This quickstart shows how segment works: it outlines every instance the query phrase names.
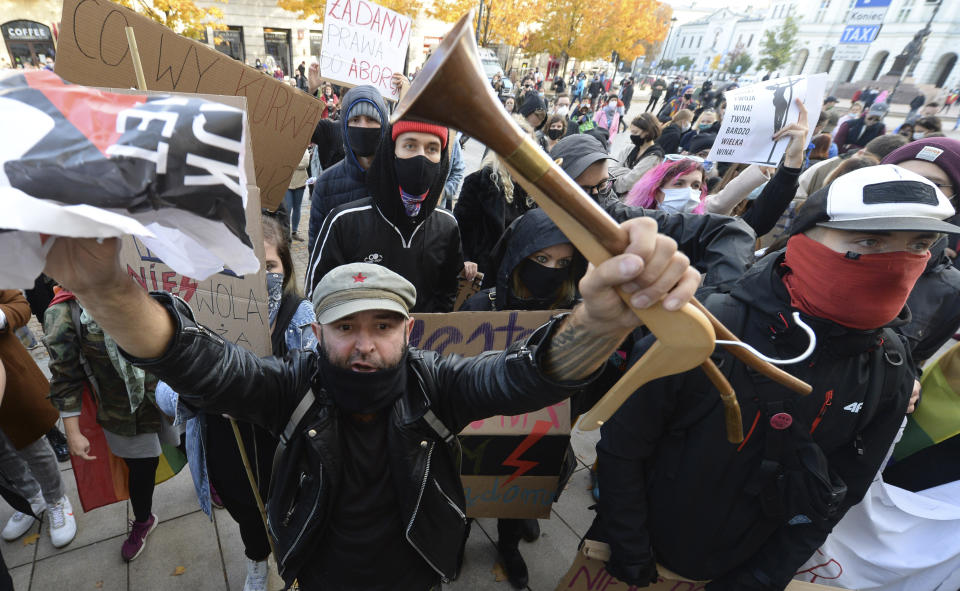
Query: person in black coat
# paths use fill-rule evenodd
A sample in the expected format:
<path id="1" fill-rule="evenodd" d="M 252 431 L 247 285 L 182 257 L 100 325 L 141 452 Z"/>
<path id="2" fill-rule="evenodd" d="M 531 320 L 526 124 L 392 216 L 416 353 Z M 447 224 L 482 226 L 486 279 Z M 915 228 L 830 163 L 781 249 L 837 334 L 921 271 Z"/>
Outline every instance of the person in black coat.
<path id="1" fill-rule="evenodd" d="M 690 129 L 693 118 L 693 112 L 687 109 L 681 109 L 663 129 L 660 136 L 655 143 L 661 147 L 666 154 L 674 154 L 678 153 L 682 136 L 687 131 Z"/>
<path id="2" fill-rule="evenodd" d="M 515 183 L 506 169 L 502 167 L 498 156 L 491 152 L 484 160 L 482 168 L 466 177 L 459 198 L 453 212 L 459 226 L 464 259 L 476 263 L 478 271 L 485 274 L 485 279 L 491 282 L 496 269 L 491 266 L 492 251 L 505 230 L 515 219 L 537 205 L 519 184 Z"/>

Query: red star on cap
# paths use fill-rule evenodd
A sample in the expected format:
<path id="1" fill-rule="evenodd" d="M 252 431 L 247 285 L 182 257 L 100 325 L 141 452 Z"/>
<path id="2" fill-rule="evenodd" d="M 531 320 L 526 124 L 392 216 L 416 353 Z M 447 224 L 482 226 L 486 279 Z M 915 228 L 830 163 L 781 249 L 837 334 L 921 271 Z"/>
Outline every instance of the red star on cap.
<path id="1" fill-rule="evenodd" d="M 362 272 L 361 272 L 354 276 L 353 275 L 353 279 L 355 283 L 360 282 L 360 283 L 364 282 L 367 277 L 362 274 Z"/>

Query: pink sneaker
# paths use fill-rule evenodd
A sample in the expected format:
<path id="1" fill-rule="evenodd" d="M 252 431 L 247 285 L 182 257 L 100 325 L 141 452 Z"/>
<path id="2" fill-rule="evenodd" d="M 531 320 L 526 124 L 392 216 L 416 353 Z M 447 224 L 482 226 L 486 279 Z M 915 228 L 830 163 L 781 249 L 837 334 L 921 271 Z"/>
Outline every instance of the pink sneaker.
<path id="1" fill-rule="evenodd" d="M 123 559 L 128 562 L 137 558 L 144 549 L 147 536 L 155 529 L 158 521 L 155 514 L 151 514 L 150 519 L 144 522 L 130 521 L 131 531 L 128 537 L 124 542 L 121 549 L 121 554 Z"/>

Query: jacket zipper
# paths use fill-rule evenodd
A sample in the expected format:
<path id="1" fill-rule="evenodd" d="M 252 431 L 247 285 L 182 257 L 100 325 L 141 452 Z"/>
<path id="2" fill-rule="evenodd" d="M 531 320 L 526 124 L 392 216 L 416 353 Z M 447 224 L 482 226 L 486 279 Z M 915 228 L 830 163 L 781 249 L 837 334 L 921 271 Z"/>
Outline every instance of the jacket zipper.
<path id="1" fill-rule="evenodd" d="M 184 333 L 192 334 L 196 334 L 199 336 L 208 338 L 221 345 L 224 343 L 223 339 L 218 335 L 210 331 L 202 325 L 198 324 L 195 326 L 187 326 L 182 329 Z"/>
<path id="2" fill-rule="evenodd" d="M 298 545 L 308 525 L 312 520 L 319 506 L 320 495 L 318 494 L 314 502 L 314 504 L 307 518 L 304 522 L 297 536 L 284 556 L 278 561 L 278 565 L 284 564 L 292 552 Z M 269 523 L 271 532 L 275 539 L 280 539 L 271 523 Z M 318 490 L 322 485 L 322 472 L 320 472 L 318 476 Z"/>
<path id="3" fill-rule="evenodd" d="M 466 517 L 463 511 L 448 497 L 440 486 L 438 482 L 434 478 L 434 483 L 439 492 L 450 506 L 458 515 L 465 523 Z"/>
<path id="4" fill-rule="evenodd" d="M 306 472 L 301 472 L 296 493 L 293 498 L 291 503 L 281 522 L 282 527 L 289 527 L 289 522 L 297 506 L 300 494 L 302 490 L 303 484 L 306 477 Z"/>
<path id="5" fill-rule="evenodd" d="M 444 582 L 450 581 L 446 574 L 437 567 L 415 543 L 411 540 L 409 535 L 414 521 L 419 511 L 421 501 L 429 478 L 432 454 L 437 442 L 432 441 L 428 452 L 423 479 L 417 501 L 412 514 L 405 531 L 405 537 L 408 542 L 421 556 L 427 562 L 431 568 L 441 575 Z"/>
<path id="6" fill-rule="evenodd" d="M 832 405 L 833 390 L 828 390 L 825 394 L 824 401 L 818 414 L 815 418 L 810 429 L 810 435 L 814 432 L 822 420 L 822 419 L 826 412 L 828 407 Z"/>

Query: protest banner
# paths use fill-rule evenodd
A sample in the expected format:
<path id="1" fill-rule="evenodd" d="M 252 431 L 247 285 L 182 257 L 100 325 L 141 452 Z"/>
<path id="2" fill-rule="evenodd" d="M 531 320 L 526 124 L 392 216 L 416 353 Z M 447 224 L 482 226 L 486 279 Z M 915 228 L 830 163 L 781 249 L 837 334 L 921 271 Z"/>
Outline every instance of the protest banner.
<path id="1" fill-rule="evenodd" d="M 298 89 L 275 79 L 201 43 L 181 36 L 152 20 L 124 7 L 105 0 L 64 0 L 55 72 L 70 82 L 101 87 L 128 88 L 136 86 L 136 78 L 125 31 L 126 25 L 134 28 L 148 89 L 158 91 L 172 91 L 246 97 L 255 165 L 254 173 L 263 205 L 272 210 L 281 203 L 293 174 L 311 138 L 322 109 L 321 103 Z"/>
<path id="2" fill-rule="evenodd" d="M 809 130 L 806 142 L 810 141 L 821 110 L 827 78 L 826 72 L 807 76 L 793 76 L 769 80 L 729 91 L 725 95 L 727 105 L 720 129 L 707 160 L 714 162 L 729 162 L 777 166 L 785 151 L 790 139 L 772 140 L 772 136 L 782 128 L 797 121 L 800 113 L 794 99 L 799 98 L 806 107 Z"/>
<path id="3" fill-rule="evenodd" d="M 176 273 L 138 239 L 131 236 L 125 236 L 122 243 L 121 264 L 139 285 L 149 291 L 164 290 L 180 297 L 191 307 L 198 322 L 216 332 L 223 338 L 248 349 L 261 356 L 272 355 L 272 349 L 270 342 L 265 270 L 262 263 L 257 272 L 239 276 L 226 270 L 201 280 Z M 264 257 L 259 190 L 256 185 L 247 184 L 246 230 L 258 260 L 263 261 Z M 246 110 L 248 102 L 244 97 L 205 95 L 188 95 L 221 103 Z M 110 91 L 118 94 L 177 95 L 177 93 L 163 93 L 117 90 Z M 248 179 L 252 179 L 253 158 L 244 158 L 243 162 Z M 244 133 L 247 139 L 245 150 L 248 155 L 251 149 L 249 133 Z"/>
<path id="4" fill-rule="evenodd" d="M 570 568 L 557 585 L 556 591 L 703 591 L 706 587 L 707 581 L 694 581 L 680 576 L 658 565 L 658 581 L 648 586 L 639 587 L 622 582 L 608 574 L 604 567 L 610 556 L 609 545 L 591 540 L 584 540 L 583 545 Z M 829 587 L 817 584 L 794 580 L 786 587 L 786 591 L 837 591 L 838 587 Z"/>
<path id="5" fill-rule="evenodd" d="M 394 73 L 402 73 L 409 43 L 412 23 L 411 18 L 366 0 L 329 0 L 324 19 L 324 35 L 319 64 L 321 73 L 325 79 L 348 86 L 371 84 L 387 99 L 399 100 L 398 90 L 390 83 Z"/>
<path id="6" fill-rule="evenodd" d="M 473 422 L 460 433 L 462 452 L 461 475 L 466 501 L 466 513 L 468 517 L 541 518 L 549 516 L 571 430 L 570 402 L 564 401 L 547 408 L 517 416 L 496 416 Z M 513 342 L 524 339 L 558 311 L 464 312 L 416 315 L 409 345 L 446 354 L 476 355 L 485 351 L 506 349 Z"/>
<path id="7" fill-rule="evenodd" d="M 482 282 L 484 277 L 484 273 L 477 273 L 472 281 L 467 281 L 462 274 L 458 275 L 458 290 L 453 309 L 454 312 L 458 311 L 468 299 L 482 289 Z"/>

